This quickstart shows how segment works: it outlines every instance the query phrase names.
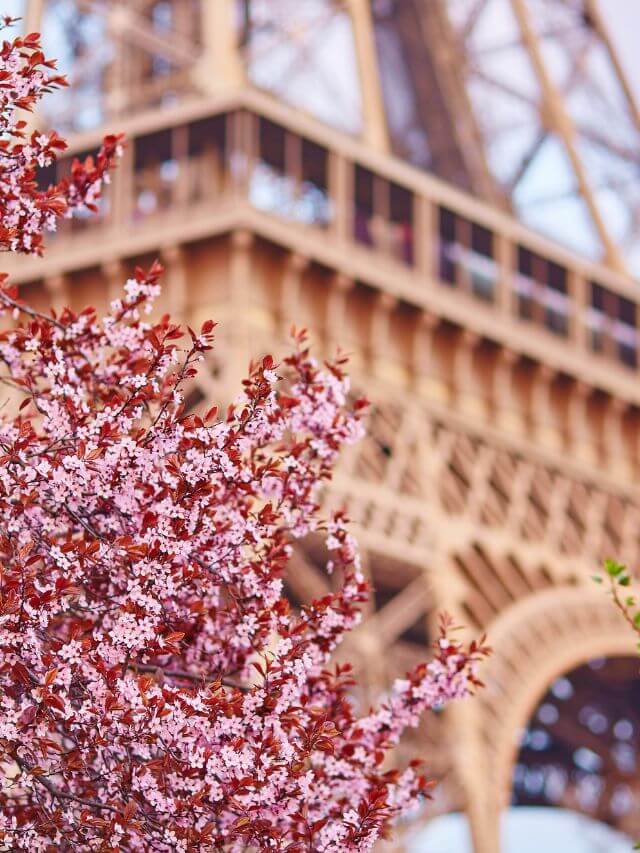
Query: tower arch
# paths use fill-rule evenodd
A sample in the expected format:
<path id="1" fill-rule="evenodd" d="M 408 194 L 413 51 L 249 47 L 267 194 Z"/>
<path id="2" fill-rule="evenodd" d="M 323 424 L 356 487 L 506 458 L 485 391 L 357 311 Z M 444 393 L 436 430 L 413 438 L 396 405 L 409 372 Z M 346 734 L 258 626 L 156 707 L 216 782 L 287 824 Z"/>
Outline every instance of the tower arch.
<path id="1" fill-rule="evenodd" d="M 516 602 L 508 608 L 488 627 L 488 639 L 494 651 L 482 674 L 487 688 L 477 697 L 477 706 L 468 710 L 476 719 L 479 735 L 476 754 L 480 761 L 466 780 L 474 801 L 481 800 L 480 805 L 470 813 L 471 826 L 478 850 L 489 850 L 492 842 L 498 850 L 498 826 L 500 814 L 509 805 L 513 774 L 522 734 L 538 705 L 555 680 L 592 659 L 636 655 L 637 651 L 633 636 L 609 600 L 598 590 L 583 585 L 579 587 L 560 586 L 547 589 Z"/>

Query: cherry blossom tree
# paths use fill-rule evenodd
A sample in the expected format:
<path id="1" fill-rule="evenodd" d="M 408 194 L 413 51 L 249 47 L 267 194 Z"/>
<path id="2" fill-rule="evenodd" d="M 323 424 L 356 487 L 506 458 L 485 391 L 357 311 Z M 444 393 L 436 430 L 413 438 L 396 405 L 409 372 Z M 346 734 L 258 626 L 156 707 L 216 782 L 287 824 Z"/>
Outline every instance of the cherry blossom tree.
<path id="1" fill-rule="evenodd" d="M 96 158 L 89 158 L 83 163 L 74 160 L 70 176 L 44 190 L 39 189 L 36 180 L 37 168 L 50 165 L 68 145 L 56 132 L 26 134 L 28 122 L 21 114 L 30 113 L 41 96 L 67 83 L 56 71 L 54 61 L 46 60 L 41 48 L 39 34 L 33 33 L 11 41 L 4 41 L 0 53 L 0 197 L 2 204 L 0 220 L 0 249 L 20 252 L 42 254 L 42 232 L 55 230 L 56 221 L 61 216 L 70 216 L 74 210 L 84 207 L 94 211 L 103 183 L 108 181 L 108 173 L 120 149 L 121 137 L 116 135 L 106 136 Z M 6 28 L 17 20 L 4 16 L 0 29 Z"/>
<path id="2" fill-rule="evenodd" d="M 486 648 L 453 640 L 445 618 L 433 659 L 397 682 L 378 708 L 357 712 L 351 668 L 330 663 L 333 650 L 360 619 L 359 605 L 368 597 L 355 543 L 343 512 L 323 519 L 318 492 L 331 475 L 341 448 L 361 437 L 366 402 L 352 399 L 342 363 L 319 365 L 310 357 L 304 332 L 295 335 L 292 354 L 278 366 L 269 355 L 251 367 L 239 397 L 225 412 L 185 413 L 184 390 L 213 344 L 213 322 L 185 333 L 167 317 L 150 320 L 162 268 L 136 272 L 104 318 L 91 308 L 44 315 L 25 303 L 5 276 L 0 291 L 2 380 L 10 397 L 21 399 L 19 414 L 0 418 L 0 844 L 7 851 L 365 851 L 388 832 L 394 818 L 428 793 L 430 785 L 416 762 L 398 771 L 385 762 L 406 727 L 416 725 L 423 711 L 468 695 L 477 683 L 476 668 Z M 43 93 L 65 83 L 42 53 L 37 34 L 4 43 L 0 56 L 0 239 L 7 250 L 40 254 L 43 234 L 76 207 L 94 205 L 122 141 L 108 136 L 97 159 L 74 164 L 70 180 L 44 190 L 37 187 L 37 168 L 52 163 L 65 142 L 54 133 L 27 133 L 17 111 L 32 108 Z M 322 532 L 331 558 L 326 570 L 339 576 L 338 590 L 295 611 L 283 595 L 283 577 L 294 542 L 313 532 Z"/>

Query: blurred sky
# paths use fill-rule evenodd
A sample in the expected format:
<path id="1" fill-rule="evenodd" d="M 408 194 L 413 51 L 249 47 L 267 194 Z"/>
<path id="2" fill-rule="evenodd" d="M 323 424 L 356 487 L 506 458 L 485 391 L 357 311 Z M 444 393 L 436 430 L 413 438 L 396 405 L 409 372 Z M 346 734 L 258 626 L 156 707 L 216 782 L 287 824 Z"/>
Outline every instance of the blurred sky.
<path id="1" fill-rule="evenodd" d="M 636 96 L 640 101 L 640 57 L 638 53 L 638 42 L 640 34 L 640 0 L 597 0 L 600 9 L 614 39 L 616 46 L 625 65 L 626 72 L 634 86 Z M 20 15 L 24 13 L 24 0 L 6 0 L 2 5 L 3 12 L 15 15 Z"/>
<path id="2" fill-rule="evenodd" d="M 634 89 L 636 99 L 640 102 L 640 58 L 639 51 L 640 29 L 640 2 L 636 0 L 598 0 L 598 4 L 625 69 L 628 78 Z"/>

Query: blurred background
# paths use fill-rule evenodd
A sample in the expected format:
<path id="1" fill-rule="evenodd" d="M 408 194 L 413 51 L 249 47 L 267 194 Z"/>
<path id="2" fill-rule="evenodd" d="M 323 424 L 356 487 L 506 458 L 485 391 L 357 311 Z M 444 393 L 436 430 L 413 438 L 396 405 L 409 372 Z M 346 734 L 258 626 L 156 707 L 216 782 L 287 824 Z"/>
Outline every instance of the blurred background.
<path id="1" fill-rule="evenodd" d="M 187 401 L 193 407 L 234 398 L 251 355 L 284 349 L 290 324 L 309 327 L 319 355 L 348 351 L 355 388 L 374 402 L 367 440 L 347 458 L 323 496 L 327 506 L 347 505 L 375 592 L 364 622 L 343 654 L 355 661 L 363 686 L 357 701 L 376 701 L 396 676 L 427 655 L 443 608 L 474 635 L 486 632 L 494 649 L 478 699 L 428 719 L 398 750 L 399 762 L 417 753 L 440 784 L 432 801 L 420 807 L 386 849 L 431 853 L 625 852 L 640 835 L 640 686 L 634 640 L 591 575 L 607 556 L 637 564 L 640 548 L 638 332 L 640 189 L 640 5 L 623 0 L 4 0 L 3 13 L 22 16 L 21 28 L 42 31 L 47 56 L 56 57 L 71 86 L 46 97 L 35 123 L 70 135 L 70 155 L 38 176 L 43 186 L 66 173 L 73 157 L 94 151 L 103 132 L 125 131 L 128 147 L 96 217 L 70 220 L 51 238 L 47 259 L 9 259 L 10 272 L 32 303 L 75 306 L 112 300 L 135 265 L 160 257 L 166 269 L 163 306 L 193 325 L 210 316 L 221 322 L 218 345 Z M 311 540 L 297 549 L 286 584 L 295 605 L 327 590 L 322 543 Z"/>

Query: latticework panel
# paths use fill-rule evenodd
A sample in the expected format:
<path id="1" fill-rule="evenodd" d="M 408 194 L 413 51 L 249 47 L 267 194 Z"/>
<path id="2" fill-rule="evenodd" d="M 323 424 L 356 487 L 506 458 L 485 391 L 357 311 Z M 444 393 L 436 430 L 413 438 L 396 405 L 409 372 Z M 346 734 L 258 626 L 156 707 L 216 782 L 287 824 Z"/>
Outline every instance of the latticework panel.
<path id="1" fill-rule="evenodd" d="M 420 404 L 395 401 L 374 402 L 367 437 L 330 488 L 330 500 L 345 503 L 356 524 L 362 543 L 370 550 L 369 569 L 377 595 L 362 632 L 374 636 L 394 607 L 388 584 L 398 584 L 395 599 L 406 618 L 400 631 L 383 634 L 386 652 L 385 681 L 411 660 L 402 654 L 412 633 L 407 605 L 422 590 L 425 625 L 441 609 L 449 609 L 475 633 L 485 631 L 498 649 L 485 668 L 487 687 L 464 723 L 477 733 L 476 745 L 486 768 L 499 764 L 502 775 L 491 790 L 497 801 L 506 802 L 519 729 L 525 725 L 529 704 L 548 686 L 542 671 L 554 667 L 554 676 L 561 673 L 569 651 L 577 661 L 630 645 L 610 604 L 589 587 L 589 575 L 605 556 L 622 555 L 632 564 L 639 557 L 640 502 L 635 490 L 626 489 L 585 467 L 580 468 L 554 454 L 545 455 L 495 436 Z M 456 768 L 443 776 L 454 800 L 460 798 L 466 772 L 454 761 Z M 433 749 L 437 766 L 451 760 L 447 734 L 440 745 L 422 743 L 422 750 Z M 420 568 L 413 581 L 407 564 L 400 573 L 393 556 L 404 549 L 405 559 Z M 413 635 L 416 660 L 426 636 Z M 447 717 L 452 730 L 459 732 L 460 718 Z M 373 644 L 369 653 L 375 656 L 380 647 Z"/>

